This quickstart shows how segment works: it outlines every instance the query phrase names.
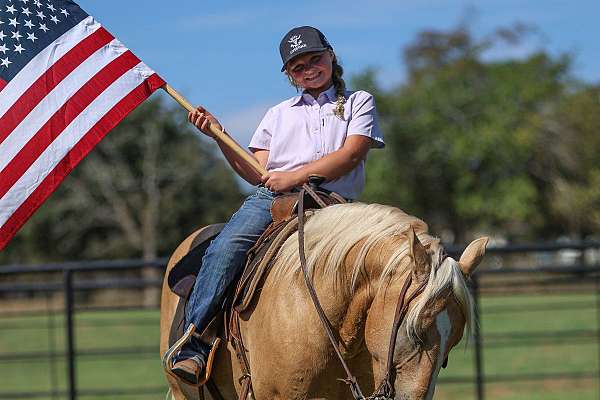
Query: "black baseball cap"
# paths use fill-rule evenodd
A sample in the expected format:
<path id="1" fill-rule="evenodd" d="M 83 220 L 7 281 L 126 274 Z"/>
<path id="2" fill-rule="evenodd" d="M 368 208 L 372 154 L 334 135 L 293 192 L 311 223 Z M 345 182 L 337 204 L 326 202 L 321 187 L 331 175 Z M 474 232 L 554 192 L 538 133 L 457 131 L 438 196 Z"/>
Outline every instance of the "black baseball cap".
<path id="1" fill-rule="evenodd" d="M 322 51 L 328 49 L 334 50 L 325 37 L 322 32 L 315 28 L 310 26 L 300 26 L 292 29 L 284 36 L 280 43 L 279 49 L 283 64 L 281 71 L 283 72 L 288 61 L 300 54 L 311 52 Z"/>

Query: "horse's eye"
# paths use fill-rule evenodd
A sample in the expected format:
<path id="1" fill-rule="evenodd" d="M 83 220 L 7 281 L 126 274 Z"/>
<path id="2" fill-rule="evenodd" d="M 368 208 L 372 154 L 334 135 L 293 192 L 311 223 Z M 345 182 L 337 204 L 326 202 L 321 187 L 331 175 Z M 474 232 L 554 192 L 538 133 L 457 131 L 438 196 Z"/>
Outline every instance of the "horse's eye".
<path id="1" fill-rule="evenodd" d="M 446 357 L 442 365 L 442 368 L 446 368 L 448 364 L 448 357 Z"/>

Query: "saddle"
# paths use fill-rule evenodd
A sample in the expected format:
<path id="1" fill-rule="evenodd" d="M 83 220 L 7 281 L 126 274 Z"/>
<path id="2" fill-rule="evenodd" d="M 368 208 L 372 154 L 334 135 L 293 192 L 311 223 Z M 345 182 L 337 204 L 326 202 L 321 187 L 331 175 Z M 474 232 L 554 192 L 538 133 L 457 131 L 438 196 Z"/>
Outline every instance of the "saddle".
<path id="1" fill-rule="evenodd" d="M 232 285 L 219 312 L 201 333 L 194 332 L 193 324 L 185 333 L 182 328 L 185 311 L 185 305 L 193 287 L 201 265 L 202 258 L 211 241 L 219 234 L 225 224 L 210 225 L 199 230 L 186 240 L 192 240 L 191 249 L 171 270 L 167 278 L 169 289 L 180 297 L 169 335 L 169 349 L 163 358 L 163 367 L 170 374 L 170 360 L 192 334 L 213 347 L 207 361 L 206 375 L 199 384 L 206 384 L 213 398 L 222 398 L 210 378 L 215 353 L 221 340 L 230 341 L 237 353 L 244 374 L 249 376 L 248 365 L 237 319 L 238 314 L 249 310 L 267 276 L 274 259 L 283 244 L 298 228 L 297 208 L 299 199 L 297 192 L 276 196 L 271 207 L 272 222 L 247 254 L 246 264 L 237 285 Z M 334 204 L 346 203 L 345 199 L 336 193 L 327 191 L 318 187 L 322 180 L 311 177 L 309 184 L 304 186 L 306 194 L 304 198 L 304 220 L 309 219 L 317 209 Z M 181 389 L 185 392 L 184 387 L 180 384 Z M 242 392 L 248 392 L 248 388 Z"/>

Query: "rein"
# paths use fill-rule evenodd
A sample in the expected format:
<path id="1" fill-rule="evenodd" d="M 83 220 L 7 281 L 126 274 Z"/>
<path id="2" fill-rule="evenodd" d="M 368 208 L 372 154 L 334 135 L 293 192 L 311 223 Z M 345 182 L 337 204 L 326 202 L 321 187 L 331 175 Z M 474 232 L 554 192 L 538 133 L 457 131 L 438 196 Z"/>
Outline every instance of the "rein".
<path id="1" fill-rule="evenodd" d="M 314 192 L 310 186 L 305 184 L 300 191 L 298 201 L 298 228 L 299 256 L 305 282 L 313 303 L 327 335 L 346 374 L 346 379 L 339 379 L 349 385 L 352 394 L 355 400 L 393 400 L 395 391 L 393 383 L 396 375 L 392 373 L 393 365 L 393 356 L 396 343 L 397 333 L 408 311 L 409 304 L 422 292 L 428 280 L 424 280 L 414 292 L 407 298 L 407 293 L 412 281 L 412 276 L 410 273 L 404 283 L 398 301 L 395 312 L 395 316 L 391 334 L 386 367 L 386 374 L 381 383 L 374 393 L 368 397 L 363 396 L 356 378 L 351 372 L 340 351 L 331 323 L 325 314 L 319 300 L 315 289 L 309 276 L 305 255 L 304 236 L 304 199 L 306 192 L 321 205 L 319 196 Z"/>

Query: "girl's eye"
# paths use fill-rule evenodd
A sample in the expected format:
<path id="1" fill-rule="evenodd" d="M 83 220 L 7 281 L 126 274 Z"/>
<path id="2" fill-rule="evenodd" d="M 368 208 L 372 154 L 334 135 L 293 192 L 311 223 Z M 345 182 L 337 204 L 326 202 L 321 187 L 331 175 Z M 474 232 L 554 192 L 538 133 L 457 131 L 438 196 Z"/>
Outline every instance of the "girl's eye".
<path id="1" fill-rule="evenodd" d="M 313 65 L 320 62 L 322 56 L 320 55 L 316 55 L 318 56 L 312 57 L 311 61 L 311 65 Z"/>
<path id="2" fill-rule="evenodd" d="M 298 66 L 292 69 L 292 71 L 293 73 L 298 74 L 296 73 L 300 73 L 304 70 L 304 66 Z"/>

